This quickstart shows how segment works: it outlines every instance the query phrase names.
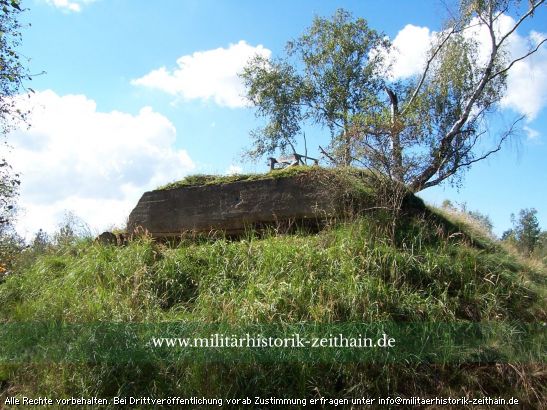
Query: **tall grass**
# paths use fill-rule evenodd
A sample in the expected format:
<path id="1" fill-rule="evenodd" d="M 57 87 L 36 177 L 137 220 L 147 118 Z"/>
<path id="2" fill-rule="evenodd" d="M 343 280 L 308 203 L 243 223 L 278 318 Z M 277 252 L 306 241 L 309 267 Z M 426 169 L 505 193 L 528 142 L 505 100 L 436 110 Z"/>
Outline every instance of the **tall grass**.
<path id="1" fill-rule="evenodd" d="M 505 251 L 492 240 L 483 238 L 479 247 L 475 237 L 447 222 L 444 228 L 438 216 L 433 219 L 408 218 L 399 228 L 397 241 L 393 242 L 372 217 L 364 217 L 334 226 L 315 235 L 306 234 L 257 236 L 251 233 L 241 240 L 185 241 L 176 246 L 157 243 L 144 237 L 123 247 L 106 246 L 84 240 L 51 249 L 24 266 L 0 285 L 0 320 L 6 323 L 30 321 L 151 323 L 177 321 L 232 324 L 333 323 L 362 322 L 545 321 L 544 272 L 535 271 Z M 518 396 L 531 407 L 545 399 L 541 384 L 546 371 L 543 364 L 472 365 L 340 363 L 101 363 L 0 365 L 0 380 L 4 380 L 4 394 L 48 395 L 57 397 L 129 395 L 235 397 L 274 395 L 278 397 L 415 395 L 491 395 Z"/>

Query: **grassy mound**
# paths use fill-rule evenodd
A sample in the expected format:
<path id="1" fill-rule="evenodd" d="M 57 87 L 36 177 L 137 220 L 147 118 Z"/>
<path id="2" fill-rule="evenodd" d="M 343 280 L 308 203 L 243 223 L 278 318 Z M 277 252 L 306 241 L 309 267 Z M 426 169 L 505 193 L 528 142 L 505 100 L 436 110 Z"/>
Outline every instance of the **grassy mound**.
<path id="1" fill-rule="evenodd" d="M 244 181 L 250 181 L 285 178 L 301 175 L 311 175 L 315 174 L 326 175 L 337 175 L 348 173 L 356 175 L 358 172 L 363 172 L 356 169 L 350 168 L 344 170 L 336 169 L 302 166 L 294 166 L 285 168 L 273 170 L 267 173 L 244 174 L 222 175 L 195 174 L 187 176 L 181 180 L 172 182 L 158 188 L 158 190 L 166 190 L 189 186 L 216 185 Z"/>
<path id="2" fill-rule="evenodd" d="M 335 225 L 317 234 L 249 236 L 239 241 L 219 240 L 186 241 L 172 247 L 143 238 L 123 247 L 106 246 L 84 240 L 52 248 L 34 258 L 28 258 L 0 287 L 0 319 L 5 325 L 24 322 L 57 323 L 209 323 L 235 327 L 257 324 L 282 325 L 319 323 L 326 324 L 370 323 L 503 323 L 512 326 L 522 322 L 545 322 L 545 273 L 533 269 L 511 256 L 492 240 L 471 231 L 460 221 L 447 221 L 443 215 L 432 213 L 403 219 L 393 243 L 378 215 L 361 217 L 349 223 Z M 71 361 L 62 363 L 24 361 L 0 365 L 3 395 L 48 395 L 52 397 L 89 396 L 106 397 L 115 396 L 294 397 L 463 396 L 516 396 L 525 407 L 536 408 L 545 398 L 544 384 L 545 366 L 542 361 L 512 362 L 501 354 L 505 346 L 493 345 L 488 356 L 463 362 L 442 362 L 433 359 L 384 363 L 349 361 L 331 359 L 300 361 L 282 360 L 233 362 L 218 360 Z"/>

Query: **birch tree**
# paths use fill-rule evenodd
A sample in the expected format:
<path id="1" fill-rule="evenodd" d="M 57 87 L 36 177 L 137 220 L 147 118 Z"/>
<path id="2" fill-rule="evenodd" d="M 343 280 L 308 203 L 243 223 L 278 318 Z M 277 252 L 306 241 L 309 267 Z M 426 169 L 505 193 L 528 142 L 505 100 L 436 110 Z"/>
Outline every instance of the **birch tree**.
<path id="1" fill-rule="evenodd" d="M 526 3 L 506 0 L 461 0 L 441 30 L 435 34 L 420 74 L 409 78 L 396 80 L 390 74 L 389 57 L 393 52 L 392 46 L 385 36 L 369 27 L 365 20 L 340 10 L 330 19 L 316 18 L 302 37 L 288 43 L 286 55 L 273 61 L 258 56 L 250 61 L 241 75 L 247 90 L 246 96 L 255 107 L 257 116 L 267 119 L 266 126 L 252 132 L 253 142 L 252 155 L 256 157 L 293 147 L 307 122 L 318 125 L 330 132 L 330 145 L 318 148 L 335 166 L 352 165 L 368 168 L 417 192 L 448 180 L 457 181 L 469 167 L 499 151 L 507 139 L 514 135 L 522 117 L 512 119 L 505 129 L 496 131 L 490 126 L 492 115 L 500 110 L 500 103 L 507 90 L 507 76 L 515 64 L 528 58 L 543 46 L 546 39 L 539 39 L 520 55 L 511 55 L 507 46 L 521 24 L 533 17 L 538 8 L 544 6 L 544 0 L 531 0 Z M 508 15 L 514 16 L 510 27 L 502 26 L 499 22 Z M 485 135 L 495 135 L 494 145 L 485 148 Z"/>

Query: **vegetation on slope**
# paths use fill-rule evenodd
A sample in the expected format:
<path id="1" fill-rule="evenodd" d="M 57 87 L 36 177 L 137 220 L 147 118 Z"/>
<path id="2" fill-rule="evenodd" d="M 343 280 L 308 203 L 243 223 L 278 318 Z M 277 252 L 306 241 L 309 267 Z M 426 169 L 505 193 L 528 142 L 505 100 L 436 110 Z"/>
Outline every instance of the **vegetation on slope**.
<path id="1" fill-rule="evenodd" d="M 216 240 L 185 241 L 173 247 L 143 238 L 122 247 L 107 246 L 80 239 L 22 259 L 17 270 L 0 285 L 0 320 L 5 324 L 25 322 L 70 323 L 222 323 L 233 326 L 255 324 L 410 322 L 422 323 L 493 322 L 510 323 L 546 321 L 545 275 L 514 258 L 486 236 L 478 247 L 468 231 L 454 232 L 454 224 L 435 214 L 403 219 L 393 243 L 379 214 L 332 226 L 316 235 L 285 235 L 274 232 L 260 239 L 251 233 L 240 241 Z M 542 362 L 510 363 L 500 354 L 504 346 L 493 347 L 497 365 L 480 358 L 466 363 L 449 363 L 427 360 L 410 363 L 339 362 L 335 360 L 231 363 L 227 361 L 76 361 L 67 363 L 21 362 L 0 365 L 4 394 L 48 395 L 56 397 L 85 396 L 133 396 L 278 397 L 342 397 L 484 395 L 516 397 L 532 408 L 545 399 L 544 382 L 545 367 Z"/>
<path id="2" fill-rule="evenodd" d="M 302 166 L 293 166 L 280 169 L 276 169 L 266 173 L 243 174 L 221 175 L 194 174 L 186 177 L 179 181 L 175 181 L 158 188 L 160 190 L 173 189 L 188 186 L 215 185 L 235 182 L 283 178 L 300 175 L 309 175 L 314 174 L 331 175 L 342 174 L 345 172 L 351 172 L 355 174 L 359 172 L 356 168 L 336 169 L 314 167 Z"/>

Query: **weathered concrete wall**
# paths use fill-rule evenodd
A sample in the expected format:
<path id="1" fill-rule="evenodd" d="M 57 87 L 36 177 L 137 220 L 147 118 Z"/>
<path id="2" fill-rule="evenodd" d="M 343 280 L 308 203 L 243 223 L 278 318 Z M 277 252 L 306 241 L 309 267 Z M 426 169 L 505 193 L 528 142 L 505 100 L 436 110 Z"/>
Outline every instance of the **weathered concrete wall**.
<path id="1" fill-rule="evenodd" d="M 341 205 L 334 195 L 308 179 L 296 176 L 273 179 L 244 181 L 215 185 L 192 186 L 146 192 L 129 216 L 128 228 L 130 232 L 140 227 L 155 237 L 178 236 L 187 232 L 206 233 L 216 229 L 231 234 L 243 233 L 247 227 L 291 221 L 320 220 L 340 213 Z"/>

